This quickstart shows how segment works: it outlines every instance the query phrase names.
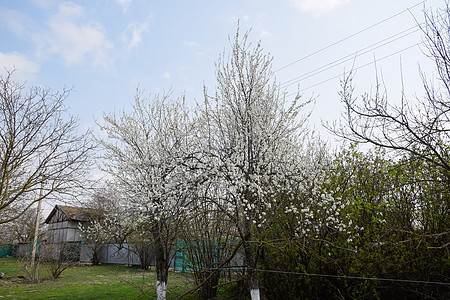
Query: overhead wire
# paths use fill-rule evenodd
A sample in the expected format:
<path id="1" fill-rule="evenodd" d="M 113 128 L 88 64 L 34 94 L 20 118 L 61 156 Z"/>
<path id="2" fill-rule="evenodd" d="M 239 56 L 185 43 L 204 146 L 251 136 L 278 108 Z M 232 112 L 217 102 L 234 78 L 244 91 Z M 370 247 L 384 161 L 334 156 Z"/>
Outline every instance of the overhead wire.
<path id="1" fill-rule="evenodd" d="M 371 29 L 398 16 L 402 14 L 411 10 L 411 9 L 416 7 L 426 2 L 428 0 L 424 0 L 402 11 L 382 20 L 374 24 L 359 31 L 333 43 L 314 52 L 290 63 L 275 70 L 274 69 L 274 73 L 278 72 L 293 65 L 310 57 L 326 50 L 347 40 L 362 33 Z"/>
<path id="2" fill-rule="evenodd" d="M 287 81 L 281 84 L 281 87 L 287 87 L 306 79 L 321 73 L 327 70 L 331 69 L 344 63 L 355 59 L 360 56 L 399 40 L 412 34 L 420 30 L 420 23 L 403 31 L 386 38 L 352 53 L 338 59 L 301 75 Z"/>
<path id="3" fill-rule="evenodd" d="M 253 271 L 264 273 L 264 272 L 291 275 L 299 275 L 317 277 L 340 278 L 360 280 L 381 281 L 397 282 L 417 284 L 422 284 L 439 285 L 450 286 L 450 282 L 435 281 L 415 280 L 410 279 L 388 278 L 373 277 L 369 277 L 350 275 L 323 274 L 317 273 L 299 272 L 278 270 L 254 268 Z M 240 270 L 244 271 L 248 269 L 246 266 L 231 266 L 227 267 L 222 267 L 215 270 L 230 271 L 236 271 Z"/>
<path id="4" fill-rule="evenodd" d="M 262 272 L 278 273 L 282 274 L 299 275 L 311 276 L 320 277 L 343 278 L 350 279 L 364 280 L 379 281 L 400 282 L 405 283 L 428 284 L 439 285 L 450 286 L 450 282 L 427 281 L 419 280 L 398 279 L 392 278 L 382 278 L 368 277 L 345 275 L 321 274 L 314 273 L 298 272 L 294 272 L 277 270 L 263 269 L 254 269 L 255 271 Z"/>
<path id="5" fill-rule="evenodd" d="M 285 88 L 333 68 L 344 63 L 355 59 L 360 56 L 399 40 L 409 35 L 421 30 L 421 26 L 425 23 L 421 23 L 395 34 L 375 43 L 329 63 L 287 81 L 281 84 L 280 87 Z M 298 92 L 302 92 L 340 77 L 344 76 L 352 71 L 355 71 L 373 64 L 375 64 L 379 61 L 386 59 L 415 47 L 419 46 L 423 42 L 419 42 L 392 53 L 391 53 L 378 59 L 374 59 L 373 61 L 357 67 L 351 70 L 324 80 L 301 89 L 294 93 L 289 94 L 285 97 L 290 97 L 298 94 Z M 350 38 L 358 34 L 376 26 L 405 12 L 427 1 L 428 0 L 424 0 L 394 15 L 366 28 L 339 41 L 317 51 L 303 58 L 276 70 L 275 72 L 280 70 L 308 57 L 309 57 L 333 46 L 338 43 Z"/>
<path id="6" fill-rule="evenodd" d="M 305 88 L 301 89 L 297 92 L 292 93 L 287 95 L 286 97 L 296 96 L 298 92 L 302 92 L 319 85 L 346 75 L 352 72 L 356 71 L 360 69 L 376 63 L 390 57 L 410 49 L 416 47 L 422 43 L 420 42 L 419 42 L 395 52 L 387 55 L 379 59 L 375 59 L 374 61 L 367 63 L 352 69 L 351 71 L 344 71 L 343 74 L 337 75 L 317 83 L 309 86 Z"/>

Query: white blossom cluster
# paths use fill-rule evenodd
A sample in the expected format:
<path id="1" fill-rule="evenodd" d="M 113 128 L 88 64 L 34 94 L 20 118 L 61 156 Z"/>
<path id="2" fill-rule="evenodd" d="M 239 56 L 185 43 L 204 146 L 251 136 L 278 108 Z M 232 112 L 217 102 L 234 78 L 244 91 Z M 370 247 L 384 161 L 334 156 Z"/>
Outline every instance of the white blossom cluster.
<path id="1" fill-rule="evenodd" d="M 307 146 L 303 148 L 301 161 L 302 165 L 301 171 L 302 177 L 294 194 L 290 195 L 292 201 L 284 206 L 284 213 L 292 219 L 296 224 L 296 230 L 295 235 L 298 237 L 306 237 L 316 239 L 323 239 L 329 234 L 338 234 L 348 236 L 354 239 L 359 233 L 360 229 L 354 224 L 352 224 L 351 217 L 345 210 L 350 204 L 338 197 L 334 197 L 335 191 L 324 188 L 329 179 L 329 174 L 332 170 L 333 166 L 332 160 L 325 145 L 318 140 L 310 140 Z"/>
<path id="2" fill-rule="evenodd" d="M 196 114 L 191 117 L 183 102 L 170 100 L 170 95 L 154 98 L 152 103 L 141 99 L 142 95 L 138 93 L 132 113 L 105 116 L 106 125 L 100 126 L 109 138 L 101 142 L 105 148 L 105 170 L 114 177 L 111 186 L 122 199 L 123 208 L 138 222 L 145 223 L 164 222 L 195 213 L 188 205 L 199 190 L 204 190 L 202 201 L 208 201 L 224 211 L 238 225 L 246 222 L 257 228 L 264 228 L 272 218 L 276 218 L 273 212 L 280 205 L 286 205 L 285 212 L 295 215 L 298 225 L 298 234 L 317 232 L 324 227 L 332 227 L 344 232 L 348 225 L 341 218 L 341 210 L 344 204 L 319 189 L 330 163 L 326 156 L 326 149 L 314 134 L 310 134 L 305 125 L 307 116 L 299 117 L 306 103 L 299 103 L 299 95 L 290 105 L 276 83 L 271 83 L 271 58 L 263 54 L 260 45 L 250 52 L 244 36 L 244 41 L 236 41 L 230 61 L 221 58 L 216 65 L 218 85 L 215 95 L 210 97 L 205 88 L 205 102 L 197 107 Z M 289 195 L 285 200 L 280 200 L 279 195 Z"/>
<path id="3" fill-rule="evenodd" d="M 300 113 L 310 101 L 301 102 L 298 94 L 290 104 L 274 80 L 271 68 L 272 58 L 263 54 L 260 44 L 250 50 L 246 35 L 241 39 L 237 33 L 230 59 L 223 57 L 216 63 L 217 87 L 214 96 L 210 96 L 205 87 L 205 101 L 197 107 L 195 113 L 191 115 L 182 101 L 170 101 L 170 94 L 154 98 L 152 102 L 141 99 L 142 95 L 138 93 L 132 112 L 105 116 L 105 124 L 100 127 L 107 135 L 107 139 L 101 141 L 105 149 L 105 171 L 112 176 L 111 187 L 121 198 L 123 210 L 131 227 L 170 228 L 179 226 L 183 220 L 196 215 L 196 208 L 207 207 L 223 212 L 242 239 L 251 240 L 254 229 L 263 231 L 279 217 L 276 212 L 282 207 L 285 214 L 296 220 L 295 228 L 297 235 L 319 236 L 325 228 L 332 228 L 340 232 L 347 232 L 350 225 L 341 212 L 346 204 L 320 188 L 326 177 L 330 164 L 325 146 L 306 127 L 307 114 Z M 247 262 L 253 259 L 248 242 L 245 246 Z"/>
<path id="4" fill-rule="evenodd" d="M 106 125 L 101 127 L 108 135 L 108 140 L 101 142 L 105 148 L 105 170 L 112 175 L 113 180 L 110 185 L 117 195 L 121 195 L 123 210 L 134 216 L 135 221 L 148 222 L 177 218 L 185 211 L 187 198 L 188 186 L 187 174 L 182 167 L 182 163 L 190 146 L 187 137 L 189 130 L 188 114 L 182 102 L 170 101 L 169 95 L 165 95 L 161 98 L 157 96 L 152 103 L 142 98 L 142 94 L 137 94 L 133 113 L 123 113 L 119 118 L 115 115 L 105 116 Z"/>
<path id="5" fill-rule="evenodd" d="M 300 237 L 323 238 L 328 233 L 340 233 L 350 237 L 358 236 L 358 229 L 357 227 L 347 215 L 343 214 L 343 211 L 348 204 L 338 199 L 334 199 L 330 194 L 322 194 L 317 198 L 312 198 L 304 199 L 304 202 L 297 206 L 293 205 L 286 207 L 285 212 L 287 214 L 292 214 L 295 218 L 297 222 L 297 227 L 296 236 Z"/>
<path id="6" fill-rule="evenodd" d="M 127 236 L 127 235 L 130 230 L 131 223 L 126 214 L 122 212 L 118 211 L 109 211 L 100 216 L 92 220 L 87 226 L 80 225 L 79 228 L 83 236 L 83 240 L 88 244 L 103 244 L 117 242 L 122 242 L 123 237 Z"/>
<path id="7" fill-rule="evenodd" d="M 197 167 L 203 171 L 207 182 L 215 187 L 214 202 L 222 208 L 234 220 L 237 226 L 244 227 L 248 224 L 262 230 L 271 224 L 277 216 L 274 212 L 284 204 L 286 214 L 291 214 L 296 221 L 296 234 L 316 236 L 326 227 L 343 232 L 348 229 L 348 221 L 342 217 L 341 209 L 346 205 L 320 189 L 320 185 L 325 181 L 331 164 L 325 145 L 312 133 L 306 127 L 307 114 L 300 118 L 301 111 L 308 102 L 299 103 L 301 97 L 296 97 L 292 104 L 288 104 L 284 95 L 276 84 L 270 82 L 272 74 L 270 70 L 271 59 L 262 53 L 259 45 L 250 52 L 244 36 L 244 42 L 235 42 L 232 57 L 228 60 L 222 58 L 216 65 L 218 85 L 215 95 L 210 97 L 205 91 L 205 103 L 198 108 L 196 123 Z"/>

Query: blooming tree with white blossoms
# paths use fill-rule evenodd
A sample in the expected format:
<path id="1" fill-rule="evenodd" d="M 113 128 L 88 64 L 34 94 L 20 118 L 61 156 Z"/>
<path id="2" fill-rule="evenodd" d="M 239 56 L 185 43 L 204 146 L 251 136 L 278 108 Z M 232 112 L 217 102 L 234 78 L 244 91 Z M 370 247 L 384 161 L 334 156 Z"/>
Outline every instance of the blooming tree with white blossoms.
<path id="1" fill-rule="evenodd" d="M 302 148 L 301 161 L 301 175 L 302 179 L 299 185 L 300 189 L 297 189 L 290 203 L 284 207 L 284 212 L 296 224 L 294 227 L 296 238 L 318 239 L 331 244 L 331 241 L 326 241 L 325 239 L 328 233 L 333 232 L 337 234 L 348 236 L 350 241 L 357 236 L 360 229 L 354 224 L 352 224 L 351 217 L 346 209 L 352 204 L 338 196 L 336 197 L 339 187 L 330 184 L 330 176 L 334 171 L 336 163 L 329 152 L 325 144 L 317 140 L 310 140 L 308 144 Z M 349 250 L 353 250 L 350 245 L 346 245 Z"/>
<path id="2" fill-rule="evenodd" d="M 219 192 L 209 199 L 226 213 L 233 222 L 239 237 L 243 244 L 251 299 L 260 299 L 260 285 L 256 273 L 258 252 L 263 231 L 269 224 L 271 219 L 277 217 L 273 212 L 275 206 L 281 205 L 277 199 L 280 194 L 294 196 L 308 188 L 307 178 L 317 181 L 323 179 L 323 168 L 319 162 L 315 161 L 310 166 L 306 150 L 309 146 L 309 140 L 315 137 L 305 128 L 308 114 L 301 116 L 301 109 L 313 100 L 300 102 L 300 95 L 297 95 L 290 104 L 275 81 L 271 70 L 272 58 L 265 54 L 259 42 L 254 48 L 248 41 L 248 32 L 241 37 L 238 31 L 232 43 L 232 49 L 229 59 L 223 54 L 216 64 L 217 87 L 214 96 L 208 95 L 205 87 L 205 101 L 198 116 L 197 124 L 198 144 L 202 154 L 198 159 L 202 165 L 209 184 L 214 184 Z M 298 227 L 301 231 L 300 207 L 293 203 L 285 208 L 290 212 L 298 214 L 300 223 Z"/>
<path id="3" fill-rule="evenodd" d="M 190 148 L 188 136 L 191 132 L 189 118 L 189 113 L 183 101 L 174 101 L 170 99 L 170 93 L 161 96 L 157 95 L 151 101 L 142 97 L 142 93 L 138 91 L 131 112 L 123 112 L 119 115 L 113 114 L 104 116 L 104 125 L 100 125 L 101 130 L 107 134 L 107 138 L 100 141 L 105 150 L 105 159 L 104 170 L 111 175 L 111 186 L 115 189 L 114 194 L 121 196 L 121 205 L 126 213 L 133 221 L 131 225 L 135 228 L 147 228 L 152 236 L 141 238 L 151 238 L 154 244 L 157 275 L 157 296 L 159 300 L 166 298 L 166 290 L 171 249 L 186 210 L 188 198 L 187 173 L 181 168 L 183 160 Z"/>
<path id="4" fill-rule="evenodd" d="M 320 188 L 331 162 L 327 155 L 327 148 L 306 126 L 308 114 L 302 115 L 301 110 L 313 100 L 301 101 L 299 94 L 290 102 L 273 77 L 271 57 L 263 53 L 262 46 L 258 43 L 254 48 L 248 41 L 248 32 L 241 37 L 238 30 L 232 44 L 230 57 L 221 56 L 216 64 L 217 85 L 215 94 L 211 97 L 205 87 L 205 100 L 198 108 L 192 120 L 183 101 L 170 101 L 168 94 L 148 102 L 138 91 L 132 112 L 104 116 L 105 124 L 100 126 L 108 138 L 101 141 L 105 149 L 105 169 L 112 177 L 111 186 L 115 189 L 114 193 L 122 197 L 121 205 L 125 209 L 129 224 L 134 228 L 147 228 L 154 242 L 157 270 L 157 299 L 165 299 L 171 245 L 177 236 L 180 225 L 198 207 L 221 211 L 225 218 L 232 223 L 229 233 L 236 233 L 237 245 L 243 245 L 245 265 L 252 300 L 260 299 L 260 283 L 257 276 L 258 257 L 265 231 L 278 219 L 280 210 L 295 221 L 296 236 L 315 236 L 326 226 L 344 230 L 348 224 L 342 221 L 342 210 L 345 203 L 333 198 L 332 192 Z"/>

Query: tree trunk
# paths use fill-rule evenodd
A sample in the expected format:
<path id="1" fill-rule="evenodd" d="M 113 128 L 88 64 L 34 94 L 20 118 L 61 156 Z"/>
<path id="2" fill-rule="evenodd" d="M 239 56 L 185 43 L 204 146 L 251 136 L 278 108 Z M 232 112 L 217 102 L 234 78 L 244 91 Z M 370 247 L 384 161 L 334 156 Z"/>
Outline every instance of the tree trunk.
<path id="1" fill-rule="evenodd" d="M 245 257 L 247 269 L 248 286 L 250 291 L 251 300 L 260 300 L 260 296 L 259 281 L 256 275 L 257 275 L 256 271 L 254 270 L 257 264 L 256 249 L 252 248 L 251 239 L 251 224 L 250 220 L 246 220 L 244 227 L 244 247 Z"/>
<path id="2" fill-rule="evenodd" d="M 92 264 L 95 266 L 99 265 L 99 255 L 101 248 L 102 247 L 98 245 L 94 245 L 92 249 Z"/>
<path id="3" fill-rule="evenodd" d="M 250 289 L 251 300 L 260 300 L 259 281 L 256 275 L 257 275 L 256 271 L 254 269 L 256 265 L 256 254 L 250 243 L 250 241 L 245 241 L 244 244 L 245 257 L 246 257 L 248 283 L 249 291 Z"/>
<path id="4" fill-rule="evenodd" d="M 155 229 L 153 233 L 154 237 L 155 245 L 155 250 L 156 272 L 157 277 L 156 288 L 157 300 L 166 300 L 166 292 L 168 277 L 168 273 L 169 265 L 168 261 L 169 253 L 166 253 L 166 248 L 164 242 L 161 238 L 159 234 L 159 230 Z"/>

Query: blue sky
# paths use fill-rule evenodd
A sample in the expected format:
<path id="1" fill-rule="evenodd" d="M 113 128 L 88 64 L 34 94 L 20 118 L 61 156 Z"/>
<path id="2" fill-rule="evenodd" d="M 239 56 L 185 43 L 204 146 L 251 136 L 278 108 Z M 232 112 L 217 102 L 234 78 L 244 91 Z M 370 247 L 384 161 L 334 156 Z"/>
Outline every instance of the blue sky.
<path id="1" fill-rule="evenodd" d="M 1 0 L 0 5 L 0 65 L 9 69 L 16 66 L 15 80 L 25 80 L 31 85 L 43 85 L 58 91 L 66 86 L 75 87 L 66 103 L 70 113 L 79 117 L 82 129 L 96 126 L 94 120 L 100 120 L 103 114 L 129 107 L 138 85 L 150 95 L 172 88 L 174 97 L 185 93 L 189 103 L 202 100 L 203 83 L 212 91 L 214 86 L 214 63 L 225 48 L 229 49 L 228 36 L 235 33 L 238 20 L 243 31 L 251 29 L 251 41 L 261 40 L 265 50 L 274 56 L 273 68 L 278 81 L 292 84 L 286 87 L 289 95 L 296 91 L 298 84 L 305 98 L 318 97 L 310 124 L 320 130 L 320 120 L 331 121 L 338 118 L 341 107 L 339 96 L 339 75 L 353 66 L 357 68 L 378 59 L 377 67 L 383 75 L 393 101 L 398 98 L 402 72 L 407 92 L 420 94 L 420 79 L 418 75 L 418 63 L 427 71 L 431 65 L 418 46 L 402 51 L 420 42 L 421 36 L 413 16 L 422 22 L 424 6 L 433 10 L 444 5 L 444 0 L 376 0 L 257 0 L 199 1 L 90 0 L 70 1 L 38 0 Z M 374 83 L 375 68 L 372 64 L 357 71 L 357 91 L 369 91 Z M 347 62 L 334 66 L 333 62 L 345 56 L 350 58 Z M 376 43 L 387 44 L 376 49 L 366 48 Z M 327 70 L 313 71 L 323 66 L 334 67 Z M 309 77 L 300 81 L 294 79 L 305 74 Z"/>

